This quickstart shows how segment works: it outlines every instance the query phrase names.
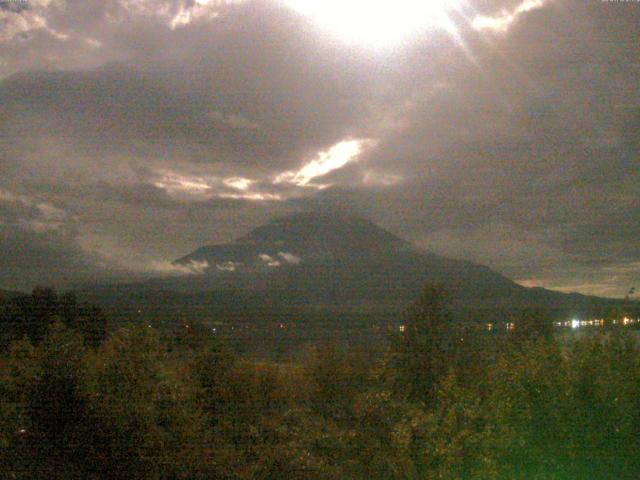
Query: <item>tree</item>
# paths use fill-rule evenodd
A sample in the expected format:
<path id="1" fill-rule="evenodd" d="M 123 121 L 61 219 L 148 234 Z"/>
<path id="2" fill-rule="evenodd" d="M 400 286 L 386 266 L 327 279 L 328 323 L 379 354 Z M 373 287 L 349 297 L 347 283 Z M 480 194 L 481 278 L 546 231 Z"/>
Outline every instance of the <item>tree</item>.
<path id="1" fill-rule="evenodd" d="M 427 401 L 433 397 L 438 382 L 446 375 L 454 356 L 456 345 L 460 341 L 449 308 L 449 297 L 443 286 L 429 282 L 424 288 L 421 297 L 407 310 L 403 332 L 394 334 L 387 362 L 387 369 L 391 378 L 391 387 L 394 393 L 411 401 Z"/>
<path id="2" fill-rule="evenodd" d="M 527 309 L 522 309 L 512 314 L 511 321 L 515 324 L 514 337 L 520 340 L 534 340 L 538 339 L 551 340 L 553 336 L 553 318 L 549 311 L 541 308 L 531 308 Z"/>
<path id="3" fill-rule="evenodd" d="M 189 367 L 189 373 L 199 390 L 198 395 L 201 407 L 210 416 L 212 427 L 219 421 L 229 407 L 231 400 L 231 393 L 229 387 L 235 363 L 235 358 L 228 348 L 221 342 L 212 338 L 199 353 Z"/>
<path id="4" fill-rule="evenodd" d="M 88 421 L 87 410 L 89 399 L 84 389 L 86 381 L 85 352 L 81 336 L 59 323 L 55 323 L 47 336 L 43 337 L 41 343 L 35 348 L 27 339 L 12 345 L 8 361 L 8 368 L 4 381 L 4 401 L 14 406 L 10 428 L 12 435 L 9 455 L 2 461 L 3 478 L 11 478 L 10 473 L 20 476 L 14 478 L 54 479 L 79 478 L 84 476 L 86 449 L 92 428 Z"/>
<path id="5" fill-rule="evenodd" d="M 167 350 L 156 331 L 146 326 L 131 326 L 119 330 L 98 350 L 90 372 L 91 414 L 96 420 L 92 454 L 94 473 L 101 478 L 185 478 L 217 478 L 217 452 L 206 416 L 201 409 L 188 382 L 174 364 L 168 362 Z"/>
<path id="6" fill-rule="evenodd" d="M 83 303 L 79 303 L 74 294 L 68 293 L 59 296 L 52 288 L 36 287 L 30 295 L 22 295 L 14 298 L 4 304 L 0 311 L 0 324 L 2 325 L 3 347 L 7 347 L 10 342 L 27 337 L 32 343 L 37 344 L 44 338 L 52 324 L 58 321 L 81 334 L 86 345 L 96 347 L 102 342 L 106 335 L 107 320 L 105 315 L 99 307 Z"/>
<path id="7" fill-rule="evenodd" d="M 363 357 L 351 352 L 349 353 L 341 351 L 331 344 L 324 344 L 310 350 L 303 364 L 308 383 L 307 388 L 308 397 L 307 401 L 313 412 L 338 421 L 348 422 L 353 415 L 353 409 L 355 398 L 366 391 L 367 385 L 370 381 L 370 371 Z"/>

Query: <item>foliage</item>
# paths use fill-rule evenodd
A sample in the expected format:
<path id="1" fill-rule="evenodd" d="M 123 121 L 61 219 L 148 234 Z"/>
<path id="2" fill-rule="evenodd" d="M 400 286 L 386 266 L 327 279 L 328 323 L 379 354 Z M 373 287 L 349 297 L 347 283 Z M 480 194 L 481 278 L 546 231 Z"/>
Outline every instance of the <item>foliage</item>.
<path id="1" fill-rule="evenodd" d="M 392 383 L 391 387 L 394 393 L 412 402 L 422 401 L 427 402 L 433 398 L 438 383 L 447 373 L 456 348 L 460 338 L 449 309 L 449 296 L 441 285 L 428 283 L 425 287 L 420 298 L 408 309 L 403 331 L 395 335 L 388 359 L 388 372 Z"/>
<path id="2" fill-rule="evenodd" d="M 386 356 L 375 359 L 329 345 L 316 345 L 295 361 L 279 364 L 238 357 L 224 344 L 203 329 L 172 350 L 160 333 L 146 325 L 123 327 L 101 343 L 87 342 L 86 329 L 55 318 L 77 318 L 74 301 L 43 291 L 33 295 L 43 299 L 40 304 L 24 300 L 13 306 L 42 321 L 24 337 L 13 341 L 0 359 L 0 478 L 33 479 L 282 479 L 549 479 L 637 479 L 640 472 L 640 349 L 633 332 L 625 331 L 558 339 L 539 330 L 541 315 L 532 312 L 530 325 L 519 333 L 496 335 L 483 328 L 459 325 L 448 311 L 443 289 L 431 284 L 405 317 L 405 330 L 394 334 Z"/>
<path id="3" fill-rule="evenodd" d="M 33 343 L 39 343 L 46 334 L 49 328 L 55 321 L 59 321 L 68 327 L 79 332 L 87 345 L 93 347 L 98 346 L 106 335 L 107 322 L 106 317 L 99 307 L 79 302 L 73 293 L 59 295 L 51 288 L 36 287 L 30 295 L 22 295 L 0 303 L 0 325 L 2 329 L 0 336 L 0 346 L 6 346 L 12 341 L 19 340 L 26 337 Z"/>

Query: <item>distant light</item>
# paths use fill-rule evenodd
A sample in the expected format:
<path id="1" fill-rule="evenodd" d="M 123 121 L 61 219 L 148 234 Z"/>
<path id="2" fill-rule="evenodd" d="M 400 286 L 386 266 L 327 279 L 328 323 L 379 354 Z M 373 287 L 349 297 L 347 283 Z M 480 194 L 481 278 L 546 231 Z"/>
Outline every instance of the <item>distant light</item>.
<path id="1" fill-rule="evenodd" d="M 580 325 L 580 321 L 576 319 L 573 319 L 571 322 L 571 328 L 573 329 L 577 329 Z"/>
<path id="2" fill-rule="evenodd" d="M 404 326 L 406 325 L 400 325 L 399 327 L 399 331 L 401 332 L 405 332 L 406 327 Z"/>

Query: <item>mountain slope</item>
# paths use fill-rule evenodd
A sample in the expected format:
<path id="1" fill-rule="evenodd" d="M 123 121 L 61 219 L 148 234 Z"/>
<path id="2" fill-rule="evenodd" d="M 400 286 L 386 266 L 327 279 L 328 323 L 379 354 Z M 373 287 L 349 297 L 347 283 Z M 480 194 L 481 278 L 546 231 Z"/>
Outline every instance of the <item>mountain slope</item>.
<path id="1" fill-rule="evenodd" d="M 451 259 L 420 250 L 408 242 L 364 219 L 355 216 L 306 213 L 275 219 L 233 242 L 203 247 L 176 261 L 177 264 L 187 265 L 193 262 L 207 262 L 209 267 L 201 279 L 192 278 L 193 283 L 201 282 L 203 289 L 232 288 L 262 292 L 289 303 L 320 304 L 395 303 L 405 305 L 418 296 L 425 281 L 437 281 L 446 285 L 458 306 L 479 309 L 520 306 L 546 306 L 574 308 L 593 301 L 593 297 L 563 294 L 542 289 L 525 288 L 487 267 L 467 261 Z"/>
<path id="2" fill-rule="evenodd" d="M 248 234 L 230 243 L 203 247 L 175 262 L 181 264 L 192 262 L 207 261 L 212 269 L 224 270 L 223 266 L 232 263 L 237 267 L 254 267 L 271 261 L 266 256 L 272 257 L 272 267 L 281 266 L 282 263 L 295 264 L 301 263 L 303 256 L 306 263 L 329 258 L 336 259 L 362 255 L 391 254 L 402 251 L 409 251 L 414 248 L 407 242 L 366 220 L 354 216 L 319 214 L 299 214 L 279 218 L 257 228 Z"/>
<path id="3" fill-rule="evenodd" d="M 78 291 L 80 298 L 102 306 L 116 325 L 133 321 L 157 324 L 175 328 L 178 336 L 182 335 L 181 325 L 192 323 L 207 326 L 207 331 L 227 337 L 239 350 L 269 355 L 279 351 L 290 351 L 308 342 L 331 341 L 368 349 L 386 339 L 388 326 L 402 323 L 403 312 L 420 294 L 426 281 L 443 282 L 452 296 L 454 313 L 459 321 L 501 322 L 518 315 L 520 309 L 532 307 L 549 308 L 559 319 L 599 317 L 612 308 L 627 308 L 625 301 L 556 292 L 538 288 L 525 288 L 487 267 L 467 261 L 454 260 L 423 251 L 366 220 L 346 215 L 300 214 L 274 220 L 230 243 L 202 247 L 176 261 L 178 265 L 198 264 L 203 273 L 170 278 L 158 278 L 136 283 L 107 285 Z"/>

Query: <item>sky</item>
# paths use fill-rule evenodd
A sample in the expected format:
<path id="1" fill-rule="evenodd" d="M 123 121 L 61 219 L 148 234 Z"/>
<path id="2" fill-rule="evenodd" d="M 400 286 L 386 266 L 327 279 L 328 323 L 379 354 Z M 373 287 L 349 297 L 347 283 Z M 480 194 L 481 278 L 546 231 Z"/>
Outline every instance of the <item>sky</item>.
<path id="1" fill-rule="evenodd" d="M 83 282 L 175 272 L 171 261 L 205 245 L 233 240 L 274 217 L 301 210 L 339 208 L 361 215 L 423 248 L 448 256 L 472 260 L 489 266 L 524 285 L 619 297 L 640 281 L 640 3 L 593 0 L 432 0 L 428 1 L 298 0 L 0 0 L 0 288 L 27 289 L 38 283 L 64 288 Z"/>

